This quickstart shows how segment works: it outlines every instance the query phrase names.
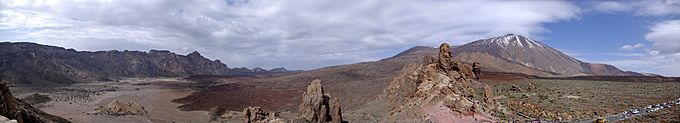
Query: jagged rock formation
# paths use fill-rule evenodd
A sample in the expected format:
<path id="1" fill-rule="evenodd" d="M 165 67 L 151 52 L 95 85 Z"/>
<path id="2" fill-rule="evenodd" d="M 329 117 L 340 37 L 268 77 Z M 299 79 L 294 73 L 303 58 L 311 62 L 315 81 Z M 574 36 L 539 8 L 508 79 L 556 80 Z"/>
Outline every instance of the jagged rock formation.
<path id="1" fill-rule="evenodd" d="M 29 104 L 21 100 L 16 99 L 11 93 L 9 89 L 5 83 L 0 82 L 0 115 L 3 117 L 10 119 L 14 119 L 20 123 L 68 123 L 69 121 L 60 117 L 48 114 L 33 107 Z"/>
<path id="2" fill-rule="evenodd" d="M 242 118 L 244 123 L 285 123 L 286 121 L 280 118 L 279 117 L 277 112 L 269 112 L 264 110 L 259 107 L 249 107 L 244 109 Z"/>
<path id="3" fill-rule="evenodd" d="M 148 52 L 132 51 L 119 51 L 115 50 L 109 51 L 98 51 L 94 52 L 84 51 L 79 51 L 52 46 L 43 45 L 32 43 L 18 43 L 2 42 L 0 45 L 0 78 L 16 84 L 28 84 L 41 85 L 66 84 L 87 81 L 107 81 L 121 77 L 168 77 L 198 75 L 241 75 L 246 74 L 275 73 L 285 71 L 285 69 L 277 69 L 269 71 L 256 71 L 245 68 L 246 69 L 231 70 L 219 60 L 211 60 L 204 57 L 196 51 L 186 55 L 179 55 L 166 50 L 152 50 Z"/>
<path id="4" fill-rule="evenodd" d="M 105 106 L 101 106 L 98 108 L 94 110 L 97 111 L 93 114 L 100 115 L 113 115 L 117 116 L 124 115 L 144 115 L 149 112 L 141 105 L 134 102 L 128 102 L 116 100 L 115 100 Z"/>
<path id="5" fill-rule="evenodd" d="M 321 86 L 321 80 L 316 79 L 311 82 L 303 96 L 302 102 L 299 107 L 298 114 L 299 118 L 308 122 L 317 123 L 322 123 L 327 122 L 338 123 L 342 122 L 342 117 L 340 104 L 337 98 L 334 98 L 327 94 L 324 94 L 323 88 Z"/>
<path id="6" fill-rule="evenodd" d="M 475 86 L 465 73 L 471 73 L 471 69 L 467 69 L 458 62 L 453 61 L 448 45 L 444 43 L 440 46 L 437 62 L 433 62 L 431 57 L 425 56 L 422 65 L 410 64 L 405 66 L 400 73 L 390 84 L 386 89 L 384 93 L 387 98 L 387 103 L 388 111 L 384 122 L 455 122 L 492 121 L 491 115 L 495 110 L 497 105 L 493 99 L 492 88 L 487 86 L 485 88 L 482 96 L 476 93 Z M 477 101 L 475 97 L 483 97 L 484 101 Z"/>

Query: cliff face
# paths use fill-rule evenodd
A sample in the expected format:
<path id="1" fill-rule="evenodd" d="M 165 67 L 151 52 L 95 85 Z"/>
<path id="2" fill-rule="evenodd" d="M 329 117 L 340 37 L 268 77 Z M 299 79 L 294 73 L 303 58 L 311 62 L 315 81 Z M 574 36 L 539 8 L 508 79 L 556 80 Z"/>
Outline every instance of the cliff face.
<path id="1" fill-rule="evenodd" d="M 0 78 L 16 84 L 32 84 L 41 85 L 58 83 L 63 84 L 87 81 L 107 80 L 118 77 L 163 77 L 197 75 L 222 75 L 227 74 L 231 71 L 227 66 L 218 60 L 212 61 L 202 56 L 196 51 L 187 55 L 180 55 L 166 51 L 152 50 L 148 52 L 130 51 L 108 51 L 88 52 L 76 51 L 72 49 L 67 49 L 59 47 L 43 45 L 32 43 L 13 43 L 5 42 L 0 44 Z"/>
<path id="2" fill-rule="evenodd" d="M 49 114 L 48 114 L 33 107 L 29 104 L 23 101 L 17 99 L 10 93 L 9 89 L 5 83 L 0 82 L 0 116 L 5 117 L 9 119 L 13 119 L 21 123 L 69 123 L 69 121 L 63 118 Z"/>

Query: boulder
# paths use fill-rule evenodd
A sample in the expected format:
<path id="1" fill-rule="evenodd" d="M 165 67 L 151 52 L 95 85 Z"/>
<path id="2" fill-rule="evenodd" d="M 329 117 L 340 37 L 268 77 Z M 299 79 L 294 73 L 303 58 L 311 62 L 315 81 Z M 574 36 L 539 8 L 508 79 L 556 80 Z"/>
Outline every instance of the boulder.
<path id="1" fill-rule="evenodd" d="M 538 88 L 532 83 L 529 83 L 528 86 L 527 91 L 532 91 Z"/>
<path id="2" fill-rule="evenodd" d="M 525 91 L 518 86 L 513 84 L 514 85 L 512 85 L 510 90 L 513 91 L 523 92 Z"/>
<path id="3" fill-rule="evenodd" d="M 278 118 L 278 113 L 274 112 L 269 112 L 264 110 L 260 107 L 249 107 L 244 109 L 242 118 L 244 122 L 245 123 L 268 123 L 277 122 L 275 123 L 282 122 L 286 122 L 282 119 Z"/>

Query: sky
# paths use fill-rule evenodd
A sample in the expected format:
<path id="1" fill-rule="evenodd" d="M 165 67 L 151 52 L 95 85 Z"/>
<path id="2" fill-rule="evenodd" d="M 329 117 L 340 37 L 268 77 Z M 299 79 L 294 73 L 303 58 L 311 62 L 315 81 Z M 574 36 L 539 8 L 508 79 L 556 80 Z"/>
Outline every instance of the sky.
<path id="1" fill-rule="evenodd" d="M 523 35 L 540 41 L 569 55 L 586 62 L 612 64 L 624 70 L 653 73 L 670 76 L 680 76 L 680 0 L 610 1 L 490 1 L 482 0 L 466 1 L 428 0 L 322 0 L 318 1 L 302 0 L 0 0 L 0 42 L 33 42 L 85 51 L 118 50 L 131 50 L 148 51 L 152 49 L 170 50 L 181 55 L 196 51 L 213 60 L 219 59 L 230 67 L 249 67 L 301 69 L 306 70 L 336 65 L 378 60 L 389 57 L 414 46 L 436 46 L 443 42 L 460 45 L 477 40 L 511 33 Z"/>

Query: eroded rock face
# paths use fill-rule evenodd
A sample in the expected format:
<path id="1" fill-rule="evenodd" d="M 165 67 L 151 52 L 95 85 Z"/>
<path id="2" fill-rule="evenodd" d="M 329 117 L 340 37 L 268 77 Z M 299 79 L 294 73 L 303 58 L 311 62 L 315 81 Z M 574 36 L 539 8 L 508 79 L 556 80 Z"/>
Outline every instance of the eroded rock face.
<path id="1" fill-rule="evenodd" d="M 285 120 L 278 118 L 278 113 L 276 112 L 270 112 L 266 111 L 259 107 L 249 107 L 244 109 L 242 118 L 244 122 L 245 123 L 285 123 Z"/>
<path id="2" fill-rule="evenodd" d="M 336 98 L 331 98 L 330 103 L 329 101 L 330 107 L 330 112 L 329 112 L 331 119 L 331 123 L 342 123 L 342 112 L 339 100 Z"/>
<path id="3" fill-rule="evenodd" d="M 332 97 L 324 93 L 323 89 L 321 85 L 321 80 L 318 79 L 311 82 L 306 91 L 303 95 L 303 99 L 298 111 L 298 116 L 299 118 L 308 122 L 318 123 L 329 122 L 342 122 L 342 116 L 340 106 L 338 99 Z"/>
<path id="4" fill-rule="evenodd" d="M 97 111 L 93 114 L 104 115 L 117 115 L 115 116 L 124 115 L 144 115 L 149 112 L 141 105 L 137 103 L 133 102 L 129 102 L 123 101 L 115 100 L 110 103 L 104 106 L 100 106 L 100 107 L 94 110 Z"/>
<path id="5" fill-rule="evenodd" d="M 486 86 L 482 95 L 477 94 L 475 89 L 481 85 L 474 85 L 466 77 L 473 77 L 471 66 L 467 65 L 451 60 L 451 55 L 448 44 L 443 43 L 440 48 L 437 62 L 433 62 L 432 58 L 425 56 L 422 64 L 418 65 L 413 64 L 405 66 L 397 77 L 393 80 L 385 91 L 387 97 L 388 107 L 388 111 L 384 122 L 479 122 L 474 120 L 479 117 L 465 119 L 464 117 L 471 115 L 481 115 L 485 119 L 489 120 L 491 116 L 489 112 L 495 105 L 493 98 L 492 89 L 490 86 Z M 478 101 L 473 97 L 483 97 L 484 100 Z"/>
<path id="6" fill-rule="evenodd" d="M 490 86 L 486 85 L 484 88 L 484 98 L 486 103 L 491 104 L 495 103 L 494 97 L 493 94 L 493 90 Z"/>
<path id="7" fill-rule="evenodd" d="M 387 101 L 388 114 L 393 114 L 398 111 L 400 106 L 404 105 L 407 94 L 416 90 L 417 85 L 420 81 L 415 80 L 418 76 L 417 66 L 412 63 L 403 67 L 399 75 L 392 80 L 390 84 L 387 88 L 384 93 Z M 431 62 L 434 63 L 436 62 Z"/>
<path id="8" fill-rule="evenodd" d="M 306 91 L 303 95 L 303 99 L 298 111 L 298 116 L 304 119 L 311 121 L 317 121 L 321 120 L 322 116 L 320 110 L 322 110 L 322 108 L 326 108 L 327 107 L 322 107 L 323 101 L 323 90 L 321 86 L 321 80 L 316 79 L 318 80 L 313 80 L 309 86 L 308 86 Z"/>
<path id="9" fill-rule="evenodd" d="M 454 66 L 453 65 L 452 58 L 449 47 L 450 46 L 446 43 L 444 43 L 440 45 L 439 52 L 439 58 L 438 56 L 439 66 L 444 70 L 452 70 Z"/>

